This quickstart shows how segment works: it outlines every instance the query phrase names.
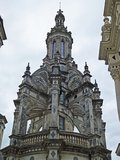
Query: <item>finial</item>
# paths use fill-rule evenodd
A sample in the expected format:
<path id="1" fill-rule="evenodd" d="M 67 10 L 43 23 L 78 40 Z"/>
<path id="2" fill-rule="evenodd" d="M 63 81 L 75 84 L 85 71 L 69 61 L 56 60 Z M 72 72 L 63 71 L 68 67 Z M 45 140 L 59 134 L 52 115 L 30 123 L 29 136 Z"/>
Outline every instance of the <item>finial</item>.
<path id="1" fill-rule="evenodd" d="M 89 74 L 90 75 L 89 67 L 88 66 L 86 61 L 85 63 L 84 70 L 84 74 Z"/>
<path id="2" fill-rule="evenodd" d="M 26 68 L 26 71 L 30 71 L 30 65 L 28 61 L 28 64 Z"/>
<path id="3" fill-rule="evenodd" d="M 31 74 L 30 71 L 30 63 L 28 61 L 28 64 L 26 68 L 26 71 L 24 73 L 23 78 L 26 76 Z"/>
<path id="4" fill-rule="evenodd" d="M 86 61 L 85 64 L 85 70 L 88 70 L 88 66 Z"/>
<path id="5" fill-rule="evenodd" d="M 94 91 L 99 92 L 99 89 L 97 81 L 95 79 L 95 82 L 94 87 L 95 85 Z"/>
<path id="6" fill-rule="evenodd" d="M 98 89 L 98 85 L 96 79 L 95 80 L 95 85 L 94 83 L 96 89 L 97 87 Z"/>
<path id="7" fill-rule="evenodd" d="M 96 96 L 95 96 L 97 99 L 100 98 L 100 93 L 97 81 L 95 79 L 94 88 L 94 93 L 96 93 Z"/>

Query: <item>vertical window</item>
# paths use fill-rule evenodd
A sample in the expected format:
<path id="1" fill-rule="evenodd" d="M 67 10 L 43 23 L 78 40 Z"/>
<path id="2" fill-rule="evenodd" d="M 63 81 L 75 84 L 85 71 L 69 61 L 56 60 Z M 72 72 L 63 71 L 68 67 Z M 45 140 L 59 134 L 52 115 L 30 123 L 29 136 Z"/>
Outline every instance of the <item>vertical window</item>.
<path id="1" fill-rule="evenodd" d="M 56 50 L 56 41 L 54 40 L 52 44 L 52 59 L 54 57 Z"/>
<path id="2" fill-rule="evenodd" d="M 65 43 L 63 39 L 61 42 L 61 57 L 63 58 L 65 55 Z"/>
<path id="3" fill-rule="evenodd" d="M 26 134 L 29 133 L 30 133 L 31 121 L 32 120 L 28 120 L 27 123 Z"/>
<path id="4" fill-rule="evenodd" d="M 65 130 L 65 118 L 61 116 L 59 116 L 59 129 L 61 130 Z"/>
<path id="5" fill-rule="evenodd" d="M 65 93 L 62 91 L 60 95 L 60 104 L 64 105 L 65 103 Z"/>

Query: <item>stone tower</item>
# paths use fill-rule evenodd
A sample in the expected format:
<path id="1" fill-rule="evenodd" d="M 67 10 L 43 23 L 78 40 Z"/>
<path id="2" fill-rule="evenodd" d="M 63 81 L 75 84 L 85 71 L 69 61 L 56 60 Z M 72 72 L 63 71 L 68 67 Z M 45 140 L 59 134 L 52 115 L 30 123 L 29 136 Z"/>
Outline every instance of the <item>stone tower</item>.
<path id="1" fill-rule="evenodd" d="M 29 63 L 23 76 L 23 80 L 19 87 L 18 96 L 16 100 L 14 100 L 15 107 L 13 128 L 12 133 L 10 137 L 10 145 L 3 149 L 2 150 L 3 155 L 6 160 L 111 160 L 111 152 L 106 148 L 105 131 L 105 123 L 102 119 L 102 105 L 103 101 L 100 97 L 100 93 L 99 88 L 97 82 L 93 84 L 91 81 L 91 75 L 87 63 L 85 63 L 83 74 L 77 69 L 77 65 L 74 61 L 71 54 L 72 47 L 73 41 L 71 34 L 64 25 L 65 18 L 62 11 L 60 9 L 55 18 L 55 25 L 47 35 L 46 43 L 47 47 L 47 52 L 46 56 L 43 60 L 42 66 L 31 75 Z"/>

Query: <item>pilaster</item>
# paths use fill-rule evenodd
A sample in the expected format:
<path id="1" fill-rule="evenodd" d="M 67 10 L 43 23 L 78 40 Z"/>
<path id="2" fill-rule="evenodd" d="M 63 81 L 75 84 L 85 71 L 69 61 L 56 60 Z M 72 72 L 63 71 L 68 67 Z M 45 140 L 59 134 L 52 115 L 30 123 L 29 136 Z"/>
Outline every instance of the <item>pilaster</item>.
<path id="1" fill-rule="evenodd" d="M 120 118 L 120 61 L 119 61 L 112 63 L 113 62 L 112 60 L 109 64 L 109 70 L 113 79 L 114 79 L 115 87 L 116 95 L 117 105 L 119 120 Z"/>

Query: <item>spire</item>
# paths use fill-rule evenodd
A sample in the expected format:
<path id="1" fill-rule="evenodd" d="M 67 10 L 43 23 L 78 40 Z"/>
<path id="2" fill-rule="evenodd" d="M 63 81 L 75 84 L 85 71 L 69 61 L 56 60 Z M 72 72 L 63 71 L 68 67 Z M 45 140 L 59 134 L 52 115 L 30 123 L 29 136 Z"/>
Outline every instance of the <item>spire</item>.
<path id="1" fill-rule="evenodd" d="M 94 87 L 95 86 L 94 90 L 95 92 L 99 92 L 98 84 L 96 80 L 95 81 Z"/>
<path id="2" fill-rule="evenodd" d="M 83 74 L 84 80 L 84 82 L 90 82 L 91 81 L 90 78 L 92 77 L 89 70 L 87 63 L 88 62 L 85 62 L 84 71 L 84 76 Z"/>
<path id="3" fill-rule="evenodd" d="M 101 91 L 100 93 L 98 85 L 96 81 L 95 79 L 95 81 L 94 88 L 95 86 L 94 91 L 94 95 L 95 99 L 100 99 L 100 95 Z"/>
<path id="4" fill-rule="evenodd" d="M 90 74 L 90 72 L 86 61 L 85 63 L 84 70 L 84 74 Z"/>
<path id="5" fill-rule="evenodd" d="M 98 89 L 98 85 L 95 78 L 95 85 L 94 83 L 96 89 L 97 87 Z"/>
<path id="6" fill-rule="evenodd" d="M 24 73 L 23 78 L 26 76 L 30 76 L 31 72 L 30 71 L 30 65 L 29 62 L 26 68 L 26 71 Z"/>

